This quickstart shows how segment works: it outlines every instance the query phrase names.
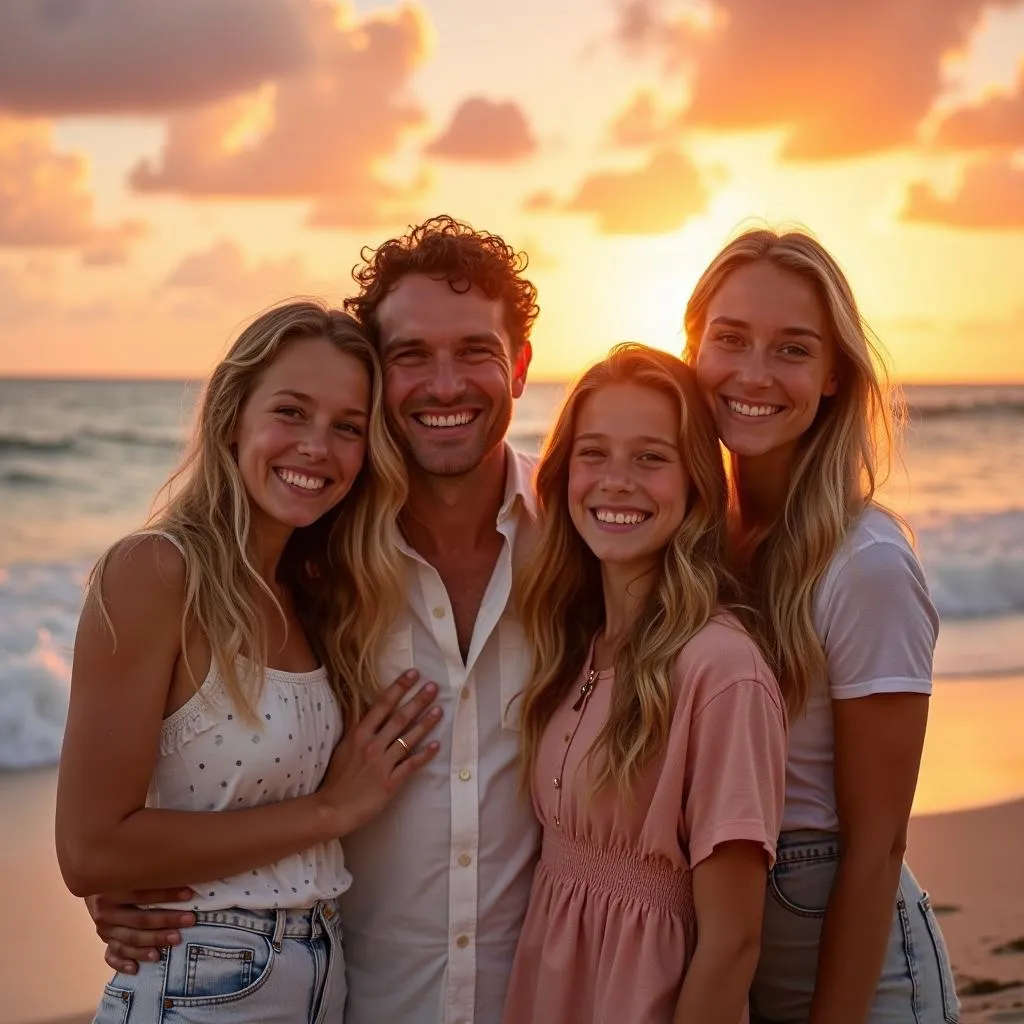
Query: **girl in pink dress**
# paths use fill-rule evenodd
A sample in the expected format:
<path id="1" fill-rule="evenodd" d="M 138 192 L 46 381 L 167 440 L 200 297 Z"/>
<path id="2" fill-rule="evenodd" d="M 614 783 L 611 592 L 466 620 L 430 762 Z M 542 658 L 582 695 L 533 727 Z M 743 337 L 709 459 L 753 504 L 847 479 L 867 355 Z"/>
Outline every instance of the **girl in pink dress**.
<path id="1" fill-rule="evenodd" d="M 779 689 L 759 650 L 733 614 L 723 608 L 728 590 L 724 562 L 727 490 L 714 423 L 687 366 L 665 352 L 624 344 L 587 372 L 568 396 L 538 468 L 537 489 L 544 520 L 538 549 L 522 584 L 520 614 L 536 652 L 532 679 L 521 699 L 524 771 L 543 830 L 542 850 L 513 970 L 504 1018 L 506 1024 L 669 1024 L 741 1024 L 757 960 L 767 873 L 773 861 L 784 796 L 787 721 Z"/>

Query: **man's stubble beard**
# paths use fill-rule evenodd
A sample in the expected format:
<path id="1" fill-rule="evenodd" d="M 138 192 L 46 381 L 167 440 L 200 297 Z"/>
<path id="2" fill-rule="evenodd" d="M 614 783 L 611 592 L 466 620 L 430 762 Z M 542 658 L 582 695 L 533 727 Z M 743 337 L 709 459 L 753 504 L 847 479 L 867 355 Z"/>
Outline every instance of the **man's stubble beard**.
<path id="1" fill-rule="evenodd" d="M 405 431 L 396 430 L 394 422 L 390 424 L 393 435 L 409 471 L 424 475 L 448 478 L 468 475 L 478 468 L 495 449 L 505 444 L 512 416 L 511 399 L 507 410 L 501 410 L 503 422 L 500 437 L 490 444 L 490 434 L 500 424 L 493 424 L 472 452 L 448 456 L 443 452 L 430 449 L 422 452 Z"/>

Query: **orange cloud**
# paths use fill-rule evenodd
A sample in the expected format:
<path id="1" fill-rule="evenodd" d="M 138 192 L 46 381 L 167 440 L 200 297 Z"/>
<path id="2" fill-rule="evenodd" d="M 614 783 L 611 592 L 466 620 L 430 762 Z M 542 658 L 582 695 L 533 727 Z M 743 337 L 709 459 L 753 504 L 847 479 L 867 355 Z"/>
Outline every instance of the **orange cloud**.
<path id="1" fill-rule="evenodd" d="M 665 14 L 660 0 L 619 0 L 615 32 L 616 40 L 627 50 L 639 56 L 646 56 L 649 49 L 655 46 L 665 50 L 679 24 Z"/>
<path id="2" fill-rule="evenodd" d="M 611 143 L 623 147 L 643 147 L 654 144 L 663 144 L 678 133 L 678 115 L 673 116 L 663 111 L 651 91 L 644 90 L 637 93 L 630 102 L 612 122 L 609 131 Z"/>
<path id="3" fill-rule="evenodd" d="M 993 230 L 1018 230 L 1024 228 L 1024 168 L 1012 164 L 1008 158 L 996 158 L 967 166 L 956 193 L 948 198 L 937 195 L 931 186 L 924 182 L 915 182 L 908 187 L 901 217 L 907 221 L 925 222 L 965 228 Z"/>
<path id="4" fill-rule="evenodd" d="M 1024 146 L 1024 68 L 1022 66 L 1015 93 L 991 95 L 980 103 L 953 111 L 940 124 L 936 132 L 936 141 L 941 145 L 959 148 L 990 147 L 999 148 L 1003 147 L 1010 148 Z"/>
<path id="5" fill-rule="evenodd" d="M 99 228 L 82 250 L 82 263 L 87 266 L 100 267 L 122 265 L 127 262 L 131 245 L 148 234 L 148 226 L 136 220 L 129 220 L 111 228 Z"/>
<path id="6" fill-rule="evenodd" d="M 557 200 L 553 192 L 545 189 L 536 191 L 527 196 L 523 202 L 523 209 L 532 212 L 539 212 L 553 210 L 557 205 Z"/>
<path id="7" fill-rule="evenodd" d="M 818 0 L 714 0 L 706 20 L 698 25 L 691 14 L 671 16 L 657 0 L 634 0 L 620 8 L 618 39 L 630 51 L 659 55 L 673 73 L 688 73 L 691 98 L 685 115 L 687 123 L 725 132 L 779 128 L 785 130 L 784 157 L 806 160 L 835 159 L 880 151 L 915 141 L 919 125 L 943 89 L 942 58 L 966 45 L 987 0 L 900 0 L 863 0 L 859 3 L 823 3 Z"/>
<path id="8" fill-rule="evenodd" d="M 707 208 L 709 196 L 697 168 L 689 158 L 675 150 L 666 148 L 655 152 L 644 166 L 631 171 L 603 171 L 591 175 L 582 182 L 573 198 L 564 208 L 574 212 L 590 213 L 596 216 L 599 230 L 608 234 L 658 234 L 676 229 Z"/>
<path id="9" fill-rule="evenodd" d="M 296 255 L 254 263 L 250 262 L 237 244 L 223 238 L 206 249 L 185 256 L 164 278 L 159 290 L 180 296 L 186 293 L 212 301 L 241 307 L 247 312 L 252 312 L 292 295 L 316 293 L 326 290 L 313 280 L 302 260 Z"/>
<path id="10" fill-rule="evenodd" d="M 73 0 L 5 0 L 0 6 L 0 107 L 22 114 L 152 114 L 221 99 L 297 69 L 310 59 L 312 19 L 309 3 L 302 0 L 218 0 L 215 4 L 205 0 L 89 0 L 88 4 Z"/>
<path id="11" fill-rule="evenodd" d="M 82 249 L 85 262 L 95 265 L 123 262 L 130 244 L 144 233 L 144 226 L 135 221 L 112 226 L 101 226 L 94 221 L 93 197 L 87 188 L 88 166 L 81 154 L 56 151 L 53 145 L 51 125 L 44 121 L 23 121 L 0 117 L 0 245 L 16 247 L 68 247 Z"/>
<path id="12" fill-rule="evenodd" d="M 269 93 L 238 97 L 192 111 L 179 112 L 169 119 L 167 140 L 158 161 L 142 160 L 131 172 L 130 181 L 135 190 L 208 197 L 307 198 L 322 202 L 312 221 L 323 224 L 333 220 L 359 226 L 393 221 L 397 208 L 418 194 L 423 179 L 407 184 L 387 178 L 385 166 L 409 133 L 424 123 L 424 112 L 406 96 L 409 80 L 426 56 L 428 32 L 423 16 L 412 5 L 371 14 L 359 20 L 337 21 L 329 7 L 317 5 L 310 10 L 319 17 L 314 56 L 307 65 L 276 82 Z"/>
<path id="13" fill-rule="evenodd" d="M 513 101 L 499 102 L 480 97 L 470 97 L 458 107 L 445 131 L 430 143 L 426 151 L 433 155 L 451 159 L 487 162 L 502 162 L 518 160 L 533 154 L 537 147 L 530 125 L 520 108 Z"/>

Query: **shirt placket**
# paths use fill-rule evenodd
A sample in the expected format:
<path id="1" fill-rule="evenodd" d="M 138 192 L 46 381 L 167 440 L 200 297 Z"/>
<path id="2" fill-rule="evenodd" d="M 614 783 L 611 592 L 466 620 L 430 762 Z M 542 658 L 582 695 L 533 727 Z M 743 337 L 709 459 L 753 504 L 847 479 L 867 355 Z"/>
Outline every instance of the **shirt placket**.
<path id="1" fill-rule="evenodd" d="M 451 832 L 448 923 L 448 965 L 444 998 L 444 1024 L 470 1024 L 474 1020 L 478 899 L 479 807 L 478 783 L 479 757 L 478 709 L 474 673 L 466 670 L 459 647 L 450 601 L 440 578 L 431 567 L 421 566 L 421 583 L 430 613 L 430 627 L 438 647 L 445 659 L 449 684 L 459 695 L 452 705 L 454 718 L 452 726 L 450 772 Z"/>

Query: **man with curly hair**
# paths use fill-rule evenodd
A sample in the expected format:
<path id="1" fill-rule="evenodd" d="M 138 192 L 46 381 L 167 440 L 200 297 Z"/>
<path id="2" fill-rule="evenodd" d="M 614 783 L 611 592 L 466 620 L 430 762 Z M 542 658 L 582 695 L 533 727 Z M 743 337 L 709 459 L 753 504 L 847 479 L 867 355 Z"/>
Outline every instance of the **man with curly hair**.
<path id="1" fill-rule="evenodd" d="M 536 819 L 519 785 L 515 695 L 525 686 L 532 658 L 511 602 L 512 572 L 528 550 L 537 517 L 531 479 L 534 460 L 516 452 L 505 442 L 515 400 L 523 393 L 531 356 L 530 332 L 538 312 L 535 287 L 523 275 L 527 260 L 500 237 L 440 215 L 369 251 L 352 273 L 360 290 L 345 306 L 367 325 L 383 359 L 385 411 L 409 469 L 409 497 L 400 520 L 408 583 L 406 608 L 393 627 L 380 666 L 381 678 L 392 678 L 411 665 L 440 685 L 442 753 L 407 785 L 385 814 L 345 840 L 345 857 L 355 881 L 342 903 L 349 991 L 345 1024 L 498 1024 L 528 896 L 539 839 Z M 106 896 L 90 905 L 101 935 L 108 940 L 107 961 L 115 967 L 167 943 L 169 930 L 189 921 L 127 908 Z M 152 893 L 135 893 L 134 903 L 157 899 Z"/>
<path id="2" fill-rule="evenodd" d="M 410 492 L 400 520 L 408 574 L 407 615 L 394 627 L 381 671 L 411 664 L 441 685 L 441 754 L 398 799 L 387 816 L 345 840 L 346 860 L 356 882 L 342 903 L 349 982 L 348 1024 L 393 1020 L 418 1024 L 498 1023 L 530 886 L 538 839 L 534 815 L 518 784 L 518 734 L 509 704 L 525 683 L 531 657 L 511 606 L 512 571 L 530 538 L 535 511 L 531 482 L 533 463 L 505 443 L 515 401 L 524 391 L 531 353 L 529 334 L 538 311 L 534 286 L 522 276 L 526 259 L 498 238 L 447 217 L 437 217 L 369 252 L 353 273 L 361 291 L 345 304 L 370 330 L 384 365 L 384 405 L 393 434 L 405 456 Z"/>

